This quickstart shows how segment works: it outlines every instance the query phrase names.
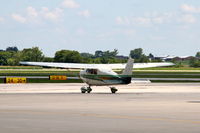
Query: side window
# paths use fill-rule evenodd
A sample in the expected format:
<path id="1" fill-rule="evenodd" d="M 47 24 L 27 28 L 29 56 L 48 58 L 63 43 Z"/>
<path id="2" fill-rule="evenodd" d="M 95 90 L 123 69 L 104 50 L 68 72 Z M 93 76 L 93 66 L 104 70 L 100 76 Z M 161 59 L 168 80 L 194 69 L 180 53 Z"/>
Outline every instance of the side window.
<path id="1" fill-rule="evenodd" d="M 92 74 L 93 72 L 93 70 L 92 69 L 88 69 L 85 71 L 89 74 Z"/>
<path id="2" fill-rule="evenodd" d="M 94 69 L 93 72 L 93 74 L 97 74 L 97 69 Z"/>
<path id="3" fill-rule="evenodd" d="M 88 69 L 85 71 L 89 74 L 97 74 L 97 69 Z"/>

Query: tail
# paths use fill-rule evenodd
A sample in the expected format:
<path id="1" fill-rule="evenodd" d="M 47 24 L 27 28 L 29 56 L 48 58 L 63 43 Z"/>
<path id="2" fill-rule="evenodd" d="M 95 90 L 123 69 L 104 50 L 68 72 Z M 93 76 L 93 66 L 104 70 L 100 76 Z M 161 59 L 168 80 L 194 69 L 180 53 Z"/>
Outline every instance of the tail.
<path id="1" fill-rule="evenodd" d="M 133 68 L 134 58 L 133 60 L 130 56 L 129 58 L 125 68 L 122 73 L 122 75 L 132 76 L 132 72 Z"/>

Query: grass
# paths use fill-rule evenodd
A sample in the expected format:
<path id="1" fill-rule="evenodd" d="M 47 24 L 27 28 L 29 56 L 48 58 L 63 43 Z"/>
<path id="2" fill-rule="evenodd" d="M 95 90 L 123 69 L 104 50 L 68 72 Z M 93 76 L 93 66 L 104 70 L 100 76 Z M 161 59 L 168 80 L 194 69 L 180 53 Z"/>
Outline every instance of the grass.
<path id="1" fill-rule="evenodd" d="M 133 72 L 133 77 L 138 78 L 200 78 L 200 72 L 196 73 L 197 72 L 176 72 L 178 73 L 172 72 Z M 77 72 L 58 72 L 60 71 L 56 72 L 55 71 L 53 72 L 44 72 L 40 73 L 32 72 L 20 72 L 4 73 L 0 73 L 0 76 L 41 76 L 58 75 L 65 75 L 69 77 L 76 77 L 80 74 Z"/>
<path id="2" fill-rule="evenodd" d="M 191 68 L 193 69 L 185 68 L 175 68 L 177 69 L 166 67 L 168 68 L 153 68 L 137 69 L 133 71 L 133 77 L 136 78 L 200 78 L 200 68 Z M 9 69 L 1 69 L 1 66 L 0 69 L 0 76 L 40 76 L 59 75 L 65 75 L 69 77 L 76 77 L 79 75 L 79 71 L 77 70 L 71 71 L 63 69 L 43 69 L 35 67 L 37 68 L 35 69 L 13 69 L 15 70 Z M 55 81 L 51 81 L 47 79 L 28 79 L 28 83 L 72 83 L 83 82 L 80 80 L 72 80 L 58 81 L 60 80 Z M 152 82 L 189 82 L 187 81 L 163 81 L 155 80 Z M 3 79 L 0 79 L 0 83 L 3 83 Z M 118 73 L 121 73 L 119 70 Z"/>
<path id="3" fill-rule="evenodd" d="M 6 70 L 0 70 L 0 76 L 40 76 L 57 75 L 62 75 L 73 76 L 77 76 L 79 75 L 79 71 L 70 71 L 64 70 L 66 71 L 60 71 L 58 68 L 58 71 L 54 70 L 55 71 L 47 71 L 49 70 L 41 71 L 33 71 L 19 70 L 21 71 L 17 70 L 12 71 Z M 166 75 L 170 77 L 173 76 L 177 76 L 179 75 L 184 76 L 182 75 L 187 76 L 199 76 L 200 74 L 200 70 L 199 72 L 189 71 L 172 71 L 174 72 L 170 71 L 145 71 L 135 70 L 137 71 L 133 71 L 133 76 L 142 76 L 142 77 L 146 75 L 147 76 L 162 75 Z M 120 74 L 122 72 L 116 72 Z"/>
<path id="4" fill-rule="evenodd" d="M 42 69 L 42 67 L 36 66 L 0 66 L 0 69 Z"/>
<path id="5" fill-rule="evenodd" d="M 133 77 L 140 78 L 200 78 L 200 72 L 145 72 L 141 71 L 143 72 L 135 72 L 133 73 Z"/>
<path id="6" fill-rule="evenodd" d="M 27 83 L 82 83 L 82 80 L 79 80 L 75 79 L 77 80 L 72 79 L 64 80 L 56 80 L 42 79 L 36 79 L 32 78 L 34 79 L 27 79 Z M 4 83 L 4 79 L 0 79 L 0 83 Z"/>
<path id="7" fill-rule="evenodd" d="M 78 75 L 78 73 L 74 72 L 76 73 L 70 72 L 61 72 L 63 73 L 59 72 L 49 72 L 41 73 L 37 73 L 27 72 L 29 73 L 23 72 L 14 72 L 10 73 L 0 73 L 0 76 L 42 76 L 57 75 L 66 75 L 72 77 L 77 77 Z"/>
<path id="8" fill-rule="evenodd" d="M 26 82 L 31 83 L 82 83 L 82 80 L 76 80 L 78 79 L 74 80 L 76 79 L 61 80 L 56 80 L 42 79 L 28 79 L 28 81 Z"/>
<path id="9" fill-rule="evenodd" d="M 155 83 L 200 83 L 200 81 L 194 81 L 182 80 L 183 81 L 177 80 L 170 81 L 164 80 L 153 80 L 150 82 Z"/>
<path id="10" fill-rule="evenodd" d="M 138 68 L 134 70 L 200 70 L 200 68 L 188 67 L 156 67 L 154 68 Z"/>

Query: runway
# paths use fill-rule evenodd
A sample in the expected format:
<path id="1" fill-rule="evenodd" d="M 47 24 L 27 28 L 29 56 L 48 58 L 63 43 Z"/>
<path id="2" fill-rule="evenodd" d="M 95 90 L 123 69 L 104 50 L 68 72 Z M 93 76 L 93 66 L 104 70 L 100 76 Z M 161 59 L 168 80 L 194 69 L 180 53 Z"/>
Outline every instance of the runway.
<path id="1" fill-rule="evenodd" d="M 126 86 L 117 86 L 119 90 L 117 94 L 111 94 L 109 88 L 105 87 L 93 87 L 93 92 L 90 94 L 80 94 L 80 87 L 85 84 L 16 84 L 18 85 L 10 84 L 0 84 L 0 128 L 2 133 L 34 133 L 38 132 L 47 133 L 64 133 L 68 132 L 95 133 L 136 133 L 140 132 L 145 133 L 199 133 L 200 129 L 200 83 L 151 83 L 149 84 L 133 84 Z"/>

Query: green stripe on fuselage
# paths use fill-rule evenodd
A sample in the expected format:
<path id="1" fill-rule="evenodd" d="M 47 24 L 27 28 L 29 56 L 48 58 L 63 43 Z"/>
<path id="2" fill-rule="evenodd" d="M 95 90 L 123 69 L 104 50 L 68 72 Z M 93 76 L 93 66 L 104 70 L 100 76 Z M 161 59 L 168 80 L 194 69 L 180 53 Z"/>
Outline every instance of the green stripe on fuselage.
<path id="1" fill-rule="evenodd" d="M 122 80 L 123 78 L 132 77 L 129 75 L 91 75 L 93 74 L 89 75 L 88 74 L 86 75 L 80 75 L 84 78 L 85 78 L 93 80 L 105 81 L 106 80 Z"/>

